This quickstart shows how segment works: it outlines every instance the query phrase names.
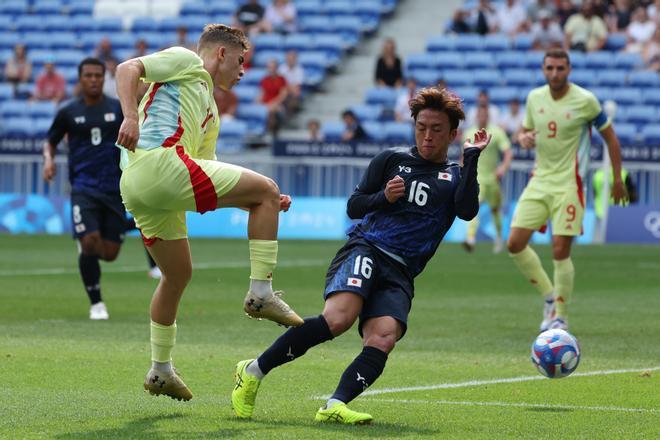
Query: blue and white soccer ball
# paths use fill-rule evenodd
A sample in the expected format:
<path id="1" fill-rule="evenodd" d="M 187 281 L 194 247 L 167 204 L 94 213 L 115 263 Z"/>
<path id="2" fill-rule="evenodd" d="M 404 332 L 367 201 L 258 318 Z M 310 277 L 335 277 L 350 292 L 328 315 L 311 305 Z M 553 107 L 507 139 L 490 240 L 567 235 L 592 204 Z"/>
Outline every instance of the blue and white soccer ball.
<path id="1" fill-rule="evenodd" d="M 540 334 L 533 343 L 531 351 L 531 360 L 540 372 L 545 376 L 551 378 L 561 378 L 570 375 L 578 366 L 580 359 L 580 348 L 577 339 L 565 330 L 557 329 L 551 329 Z"/>

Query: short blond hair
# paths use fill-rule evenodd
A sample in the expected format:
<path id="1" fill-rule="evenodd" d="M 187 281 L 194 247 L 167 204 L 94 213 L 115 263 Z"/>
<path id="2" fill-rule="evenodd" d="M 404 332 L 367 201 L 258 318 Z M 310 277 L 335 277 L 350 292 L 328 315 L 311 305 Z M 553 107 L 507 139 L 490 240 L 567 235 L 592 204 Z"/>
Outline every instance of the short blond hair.
<path id="1" fill-rule="evenodd" d="M 198 46 L 198 52 L 200 52 L 206 48 L 216 44 L 236 47 L 240 47 L 246 51 L 251 47 L 248 39 L 241 29 L 231 27 L 223 24 L 209 24 L 204 27 L 203 32 L 199 39 Z"/>

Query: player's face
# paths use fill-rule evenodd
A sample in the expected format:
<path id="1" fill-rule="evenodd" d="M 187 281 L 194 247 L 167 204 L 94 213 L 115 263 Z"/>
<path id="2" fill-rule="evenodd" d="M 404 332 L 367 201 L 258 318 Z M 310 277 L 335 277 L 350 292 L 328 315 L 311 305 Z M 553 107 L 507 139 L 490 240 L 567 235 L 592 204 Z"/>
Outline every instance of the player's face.
<path id="1" fill-rule="evenodd" d="M 103 93 L 104 77 L 104 71 L 102 66 L 96 65 L 83 65 L 82 68 L 79 80 L 83 96 L 94 98 L 98 97 Z"/>
<path id="2" fill-rule="evenodd" d="M 415 125 L 415 138 L 417 148 L 421 157 L 429 161 L 441 163 L 446 161 L 449 144 L 453 141 L 456 135 L 456 129 L 451 129 L 449 118 L 446 113 L 432 109 L 424 109 L 419 112 Z"/>
<path id="3" fill-rule="evenodd" d="M 546 57 L 544 62 L 543 67 L 545 77 L 549 86 L 552 91 L 562 91 L 567 85 L 567 79 L 570 73 L 570 68 L 567 58 Z"/>
<path id="4" fill-rule="evenodd" d="M 223 90 L 228 90 L 235 86 L 240 80 L 244 73 L 245 52 L 242 48 L 238 49 L 234 48 L 220 48 L 224 50 L 224 57 L 221 65 L 213 82 Z"/>

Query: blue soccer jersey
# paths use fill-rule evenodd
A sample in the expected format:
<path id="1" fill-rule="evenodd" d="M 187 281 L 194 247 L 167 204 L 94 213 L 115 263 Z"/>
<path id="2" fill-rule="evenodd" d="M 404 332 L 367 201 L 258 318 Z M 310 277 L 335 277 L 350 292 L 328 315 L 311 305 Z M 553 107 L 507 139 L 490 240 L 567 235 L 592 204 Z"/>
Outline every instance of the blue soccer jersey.
<path id="1" fill-rule="evenodd" d="M 414 148 L 396 149 L 384 151 L 372 160 L 362 180 L 348 202 L 348 216 L 354 219 L 362 219 L 350 231 L 348 235 L 360 237 L 406 265 L 413 276 L 419 275 L 432 256 L 456 217 L 466 220 L 472 219 L 478 212 L 478 188 L 476 167 L 480 151 L 476 148 L 470 148 L 465 151 L 463 168 L 454 163 L 440 164 L 424 160 Z M 399 175 L 405 182 L 405 195 L 393 203 L 389 203 L 384 192 L 387 182 Z"/>
<path id="2" fill-rule="evenodd" d="M 58 111 L 48 133 L 48 142 L 55 147 L 67 134 L 69 151 L 68 155 L 69 177 L 73 191 L 88 191 L 104 193 L 119 194 L 119 181 L 121 173 L 119 166 L 120 151 L 115 145 L 123 118 L 119 100 L 105 96 L 97 105 L 87 105 L 82 98 L 73 99 L 62 105 Z"/>

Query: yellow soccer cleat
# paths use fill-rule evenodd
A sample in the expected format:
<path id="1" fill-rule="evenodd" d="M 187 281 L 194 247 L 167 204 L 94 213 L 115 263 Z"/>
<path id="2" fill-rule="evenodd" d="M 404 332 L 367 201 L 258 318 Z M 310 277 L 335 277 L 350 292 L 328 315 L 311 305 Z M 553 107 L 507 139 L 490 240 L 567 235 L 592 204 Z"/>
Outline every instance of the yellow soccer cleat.
<path id="1" fill-rule="evenodd" d="M 172 374 L 168 375 L 156 370 L 152 368 L 148 373 L 145 379 L 144 385 L 144 389 L 152 395 L 165 395 L 177 400 L 182 400 L 186 401 L 191 400 L 193 396 L 190 390 L 178 375 L 176 370 L 173 370 Z"/>
<path id="2" fill-rule="evenodd" d="M 334 422 L 338 423 L 359 425 L 372 423 L 373 418 L 370 414 L 357 412 L 350 409 L 343 403 L 337 403 L 330 408 L 321 407 L 316 414 L 315 420 L 319 422 Z"/>
<path id="3" fill-rule="evenodd" d="M 289 327 L 296 327 L 300 326 L 304 323 L 303 319 L 292 310 L 281 298 L 283 292 L 279 291 L 275 291 L 268 299 L 260 299 L 250 290 L 245 297 L 244 306 L 244 311 L 251 317 L 259 319 L 267 319 L 275 322 L 281 325 Z"/>
<path id="4" fill-rule="evenodd" d="M 250 418 L 253 414 L 256 395 L 261 382 L 258 378 L 246 372 L 248 366 L 254 359 L 240 361 L 236 366 L 236 370 L 234 376 L 235 383 L 231 398 L 233 410 L 238 417 L 243 418 Z"/>

